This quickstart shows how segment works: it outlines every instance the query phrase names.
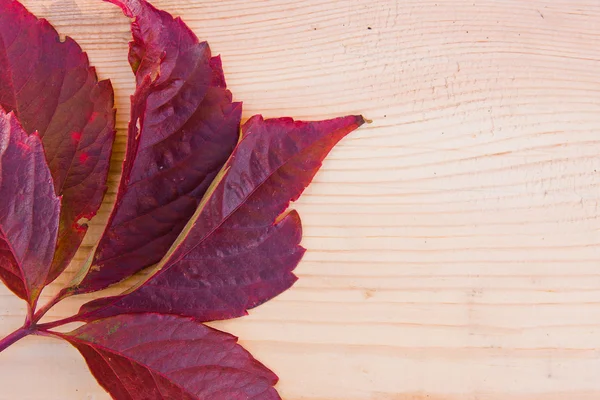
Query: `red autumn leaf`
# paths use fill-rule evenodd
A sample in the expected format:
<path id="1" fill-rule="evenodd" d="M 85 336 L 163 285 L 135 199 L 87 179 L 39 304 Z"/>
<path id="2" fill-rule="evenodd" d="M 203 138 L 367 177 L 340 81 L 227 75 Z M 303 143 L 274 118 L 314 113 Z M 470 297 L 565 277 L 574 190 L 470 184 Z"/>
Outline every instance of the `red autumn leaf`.
<path id="1" fill-rule="evenodd" d="M 237 317 L 288 289 L 297 279 L 293 272 L 303 255 L 301 222 L 296 211 L 286 211 L 311 181 L 326 156 L 339 140 L 365 122 L 361 115 L 316 122 L 303 122 L 285 118 L 265 120 L 260 115 L 252 118 L 239 130 L 241 107 L 226 88 L 220 58 L 212 57 L 207 43 L 199 41 L 181 20 L 158 10 L 144 0 L 106 0 L 121 6 L 127 15 L 135 18 L 129 59 L 137 80 L 123 172 L 115 206 L 95 252 L 72 284 L 34 314 L 29 315 L 24 326 L 0 341 L 0 352 L 18 340 L 32 333 L 66 339 L 82 353 L 96 379 L 115 399 L 134 400 L 166 399 L 259 400 L 280 399 L 273 386 L 278 378 L 241 347 L 232 336 L 203 325 L 203 321 Z M 81 199 L 93 192 L 95 185 L 81 187 L 83 197 L 72 197 L 68 183 L 72 172 L 85 183 L 88 178 L 103 186 L 106 173 L 89 173 L 72 159 L 76 154 L 84 165 L 90 153 L 102 164 L 100 146 L 113 140 L 103 142 L 101 132 L 84 124 L 91 133 L 81 147 L 59 141 L 71 127 L 65 118 L 61 130 L 56 124 L 65 117 L 63 104 L 75 106 L 77 122 L 86 105 L 71 104 L 82 92 L 90 94 L 79 101 L 106 99 L 99 88 L 89 91 L 90 80 L 83 80 L 77 93 L 60 88 L 58 101 L 49 89 L 46 104 L 21 93 L 32 93 L 27 81 L 14 80 L 10 73 L 0 76 L 0 106 L 19 111 L 32 128 L 45 132 L 44 143 L 57 158 L 49 157 L 49 169 L 37 134 L 28 136 L 11 116 L 0 120 L 0 197 L 9 207 L 0 208 L 0 276 L 17 293 L 34 305 L 43 285 L 60 271 L 78 238 L 63 231 L 64 226 L 77 236 L 86 230 L 63 222 L 73 207 L 58 217 L 59 201 L 55 194 L 51 173 L 64 180 L 55 189 L 68 200 Z M 121 295 L 95 300 L 82 306 L 78 315 L 45 324 L 38 322 L 55 303 L 71 295 L 101 289 L 158 262 L 146 280 Z M 53 55 L 46 55 L 49 24 L 36 19 L 15 2 L 0 0 L 0 6 L 14 13 L 16 23 L 27 22 L 31 30 L 18 46 L 35 45 L 34 67 L 44 60 L 55 67 Z M 11 46 L 16 42 L 0 27 L 0 67 L 12 68 L 22 61 Z M 59 86 L 50 67 L 46 76 L 33 68 L 33 84 Z M 88 323 L 70 333 L 51 332 L 51 328 L 79 320 Z M 76 47 L 86 67 L 77 69 L 99 87 L 83 53 Z M 40 121 L 51 110 L 46 128 L 28 111 L 38 109 Z M 63 86 L 70 86 L 69 67 L 62 68 Z M 64 47 L 55 40 L 57 53 L 76 46 L 72 41 Z M 61 267 L 51 266 L 58 231 L 59 243 L 54 261 Z"/>
<path id="2" fill-rule="evenodd" d="M 127 15 L 136 18 L 132 25 L 133 41 L 130 45 L 130 62 L 136 75 L 137 87 L 132 100 L 132 117 L 129 127 L 128 148 L 115 207 L 95 253 L 87 274 L 73 291 L 79 293 L 98 290 L 123 279 L 144 268 L 160 261 L 195 211 L 203 195 L 231 153 L 238 139 L 241 114 L 241 103 L 233 103 L 231 93 L 227 90 L 219 57 L 212 57 L 207 42 L 200 43 L 194 33 L 181 21 L 143 1 L 111 1 L 123 8 Z"/>
<path id="3" fill-rule="evenodd" d="M 295 122 L 289 118 L 266 120 L 256 115 L 243 126 L 243 136 L 214 187 L 203 201 L 195 215 L 165 259 L 159 264 L 156 273 L 135 290 L 123 295 L 95 300 L 84 305 L 80 311 L 81 319 L 90 320 L 125 313 L 156 312 L 190 316 L 202 321 L 207 321 L 237 317 L 245 314 L 247 309 L 255 307 L 288 289 L 296 279 L 292 272 L 305 252 L 299 244 L 301 239 L 301 223 L 296 211 L 282 215 L 291 201 L 297 199 L 316 173 L 326 155 L 337 142 L 365 121 L 359 115 L 318 122 Z"/>
<path id="4" fill-rule="evenodd" d="M 47 278 L 51 265 L 57 238 L 60 207 L 60 199 L 55 195 L 52 179 L 45 157 L 40 139 L 37 134 L 27 135 L 12 113 L 7 114 L 0 108 L 0 198 L 2 202 L 0 209 L 0 277 L 11 290 L 34 306 Z"/>
<path id="5" fill-rule="evenodd" d="M 126 400 L 175 399 L 180 400 L 202 399 L 207 400 L 252 400 L 272 400 L 280 398 L 272 386 L 277 382 L 277 376 L 256 360 L 236 342 L 236 337 L 211 328 L 187 318 L 155 314 L 123 315 L 99 320 L 85 325 L 70 333 L 52 333 L 68 341 L 80 351 L 97 380 L 115 399 Z"/>
<path id="6" fill-rule="evenodd" d="M 19 2 L 11 0 L 0 0 L 0 107 L 14 112 L 28 134 L 38 131 L 41 138 L 54 183 L 56 193 L 62 196 L 62 204 L 57 249 L 46 283 L 51 282 L 63 271 L 80 245 L 88 227 L 79 220 L 94 216 L 101 204 L 106 188 L 106 181 L 114 135 L 113 91 L 109 81 L 98 82 L 94 69 L 90 67 L 87 56 L 73 40 L 67 37 L 63 42 L 51 25 L 45 19 L 38 19 L 24 8 Z"/>

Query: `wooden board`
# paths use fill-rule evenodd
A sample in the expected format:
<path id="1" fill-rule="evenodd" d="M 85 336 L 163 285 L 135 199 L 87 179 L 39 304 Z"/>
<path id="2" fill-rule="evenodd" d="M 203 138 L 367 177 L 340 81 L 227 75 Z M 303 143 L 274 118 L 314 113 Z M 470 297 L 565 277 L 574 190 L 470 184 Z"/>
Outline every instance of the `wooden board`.
<path id="1" fill-rule="evenodd" d="M 322 171 L 296 206 L 304 220 L 307 254 L 297 271 L 301 278 L 292 290 L 251 312 L 250 317 L 214 324 L 241 337 L 241 343 L 282 377 L 278 389 L 286 400 L 309 400 L 589 400 L 600 398 L 600 2 L 593 0 L 469 0 L 341 0 L 333 1 L 311 0 L 155 0 L 156 5 L 182 17 L 201 38 L 209 40 L 215 53 L 221 53 L 228 81 L 236 99 L 244 101 L 246 118 L 256 113 L 314 119 L 361 112 L 375 121 L 343 141 L 327 160 Z M 74 37 L 87 52 L 102 78 L 112 78 L 117 97 L 119 133 L 105 206 L 94 222 L 76 261 L 80 262 L 99 235 L 114 197 L 123 150 L 129 99 L 135 83 L 126 60 L 129 24 L 116 7 L 97 0 L 24 0 L 33 12 L 50 20 L 61 33 Z M 0 355 L 0 400 L 99 400 L 109 398 L 90 376 L 79 354 L 65 343 L 29 337 Z M 0 333 L 11 331 L 22 323 L 25 305 L 2 287 L 0 291 Z M 68 315 L 90 296 L 66 301 L 49 314 L 50 319 Z M 71 277 L 67 274 L 45 292 L 43 302 Z"/>

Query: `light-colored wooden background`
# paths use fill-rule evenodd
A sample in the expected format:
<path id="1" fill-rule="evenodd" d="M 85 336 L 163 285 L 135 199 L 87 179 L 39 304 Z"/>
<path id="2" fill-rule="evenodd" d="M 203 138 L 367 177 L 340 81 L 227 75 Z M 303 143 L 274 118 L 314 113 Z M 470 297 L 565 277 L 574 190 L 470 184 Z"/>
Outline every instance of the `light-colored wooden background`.
<path id="1" fill-rule="evenodd" d="M 310 0 L 156 0 L 154 4 L 182 17 L 201 38 L 209 40 L 215 53 L 221 53 L 228 81 L 236 99 L 245 101 L 245 118 L 257 113 L 315 119 L 360 112 L 375 121 L 343 141 L 327 160 L 322 171 L 296 206 L 304 219 L 306 256 L 297 271 L 301 278 L 292 290 L 254 311 L 246 318 L 214 324 L 241 337 L 241 343 L 282 377 L 278 389 L 286 400 L 331 400 L 588 400 L 600 398 L 600 4 L 595 0 L 522 1 L 518 0 L 344 0 L 332 1 Z M 134 81 L 126 60 L 129 25 L 117 8 L 97 0 L 25 0 L 32 11 L 54 23 L 61 33 L 74 37 L 88 53 L 102 78 L 112 77 L 117 97 L 119 133 L 105 206 L 92 225 L 79 261 L 100 233 L 114 196 L 124 144 L 129 99 Z M 92 378 L 79 354 L 66 344 L 48 339 L 28 338 L 0 355 L 0 400 L 108 399 Z M 2 287 L 0 291 L 0 334 L 20 326 L 25 305 Z M 50 318 L 65 316 L 90 297 L 70 299 L 50 313 Z M 69 273 L 46 291 L 45 299 L 70 278 Z"/>

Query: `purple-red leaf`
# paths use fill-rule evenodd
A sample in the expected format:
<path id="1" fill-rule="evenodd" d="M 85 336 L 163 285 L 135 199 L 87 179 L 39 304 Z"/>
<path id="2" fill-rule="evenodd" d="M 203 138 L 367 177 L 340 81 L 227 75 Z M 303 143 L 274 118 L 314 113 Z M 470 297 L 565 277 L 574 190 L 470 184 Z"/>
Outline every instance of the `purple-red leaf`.
<path id="1" fill-rule="evenodd" d="M 237 338 L 186 318 L 155 314 L 138 314 L 117 316 L 96 321 L 85 325 L 70 333 L 52 333 L 67 340 L 80 351 L 97 380 L 115 399 L 126 400 L 176 399 L 181 400 L 275 400 L 280 398 L 272 386 L 277 382 L 277 376 L 254 358 L 236 342 Z"/>
<path id="2" fill-rule="evenodd" d="M 37 134 L 27 135 L 13 114 L 7 114 L 0 109 L 0 277 L 13 292 L 34 306 L 47 278 L 52 261 L 57 238 L 60 208 L 60 199 L 55 195 L 52 177 L 46 161 L 40 138 Z"/>
<path id="3" fill-rule="evenodd" d="M 135 18 L 132 27 L 134 41 L 130 45 L 130 62 L 136 75 L 137 88 L 132 100 L 132 118 L 129 126 L 128 147 L 115 207 L 85 277 L 73 291 L 81 293 L 101 289 L 161 260 L 195 211 L 203 195 L 231 153 L 238 139 L 242 104 L 232 102 L 231 93 L 227 90 L 219 57 L 212 57 L 207 42 L 200 43 L 195 35 L 179 18 L 175 19 L 168 13 L 156 9 L 145 1 L 110 1 L 122 7 L 127 15 Z"/>
<path id="4" fill-rule="evenodd" d="M 81 352 L 99 383 L 117 400 L 181 399 L 192 400 L 277 400 L 277 376 L 239 346 L 235 337 L 205 326 L 202 322 L 237 317 L 288 289 L 297 279 L 293 272 L 303 256 L 301 220 L 296 212 L 287 210 L 310 183 L 324 159 L 337 142 L 366 121 L 358 115 L 317 122 L 302 122 L 287 118 L 266 120 L 255 115 L 240 129 L 241 103 L 234 103 L 226 85 L 220 59 L 212 56 L 207 42 L 201 42 L 181 20 L 151 6 L 146 0 L 105 0 L 121 6 L 126 15 L 133 18 L 129 60 L 136 77 L 136 91 L 132 97 L 127 149 L 115 205 L 99 243 L 73 282 L 40 310 L 34 310 L 42 288 L 63 271 L 81 242 L 87 227 L 81 220 L 95 215 L 103 196 L 114 132 L 113 94 L 109 82 L 99 82 L 84 53 L 70 38 L 63 42 L 48 23 L 33 16 L 15 0 L 0 0 L 0 278 L 18 295 L 30 303 L 30 313 L 23 327 L 1 341 L 0 351 L 29 333 L 64 338 Z M 156 263 L 145 279 L 121 295 L 98 299 L 83 305 L 77 315 L 47 324 L 37 323 L 55 303 L 70 295 L 100 290 Z M 71 333 L 60 333 L 47 330 L 74 321 L 88 322 Z"/>
<path id="5" fill-rule="evenodd" d="M 19 2 L 11 0 L 0 0 L 0 107 L 14 112 L 28 134 L 39 132 L 53 179 L 56 193 L 62 196 L 62 204 L 57 249 L 46 283 L 55 279 L 67 266 L 82 240 L 88 227 L 79 220 L 90 218 L 96 214 L 104 196 L 114 133 L 113 91 L 109 81 L 98 82 L 94 69 L 90 67 L 87 56 L 75 42 L 67 37 L 63 42 L 51 25 L 44 19 L 38 19 L 24 8 Z"/>
<path id="6" fill-rule="evenodd" d="M 190 316 L 202 321 L 231 318 L 243 315 L 250 309 L 276 296 L 291 286 L 296 279 L 292 272 L 302 257 L 304 250 L 299 244 L 301 239 L 301 225 L 297 212 L 284 213 L 290 202 L 298 198 L 320 167 L 323 159 L 337 142 L 364 122 L 362 116 L 352 116 L 319 122 L 301 122 L 286 118 L 266 120 L 256 115 L 243 126 L 243 137 L 194 216 L 165 258 L 157 267 L 157 272 L 140 286 L 123 295 L 95 300 L 84 305 L 80 311 L 80 319 L 91 320 L 125 313 L 156 312 Z"/>

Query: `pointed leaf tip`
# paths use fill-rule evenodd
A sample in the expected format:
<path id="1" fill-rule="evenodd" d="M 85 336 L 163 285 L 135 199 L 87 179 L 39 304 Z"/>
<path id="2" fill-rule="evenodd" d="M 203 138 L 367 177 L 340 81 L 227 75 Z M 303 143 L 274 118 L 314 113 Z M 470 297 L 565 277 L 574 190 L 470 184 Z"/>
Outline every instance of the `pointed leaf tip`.
<path id="1" fill-rule="evenodd" d="M 137 10 L 142 6 L 142 3 L 146 3 L 148 6 L 152 6 L 143 0 L 103 0 L 106 2 L 111 3 L 121 8 L 126 16 L 131 18 L 135 15 Z"/>

